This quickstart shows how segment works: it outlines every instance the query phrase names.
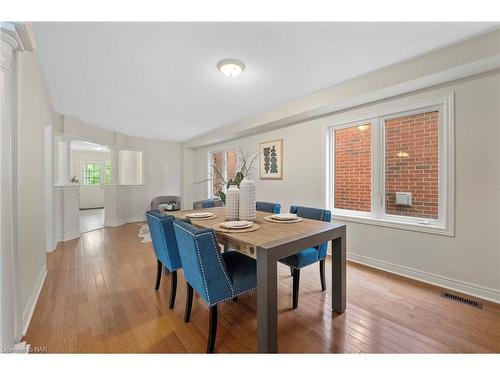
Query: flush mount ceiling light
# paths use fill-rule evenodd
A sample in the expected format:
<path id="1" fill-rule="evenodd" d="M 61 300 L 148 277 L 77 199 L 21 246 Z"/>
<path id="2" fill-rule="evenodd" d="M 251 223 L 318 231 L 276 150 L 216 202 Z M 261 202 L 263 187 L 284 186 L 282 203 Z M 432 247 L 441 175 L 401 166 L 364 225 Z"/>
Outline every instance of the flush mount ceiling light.
<path id="1" fill-rule="evenodd" d="M 217 68 L 225 75 L 230 78 L 234 78 L 240 75 L 241 73 L 245 68 L 244 64 L 241 61 L 233 59 L 226 59 L 221 61 L 217 64 Z"/>

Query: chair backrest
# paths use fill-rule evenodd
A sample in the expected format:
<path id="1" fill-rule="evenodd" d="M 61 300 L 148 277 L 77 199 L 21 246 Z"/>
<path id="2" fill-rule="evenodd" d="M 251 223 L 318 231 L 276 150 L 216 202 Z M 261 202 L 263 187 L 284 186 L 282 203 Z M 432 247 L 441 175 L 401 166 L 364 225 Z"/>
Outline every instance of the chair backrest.
<path id="1" fill-rule="evenodd" d="M 274 213 L 275 214 L 279 214 L 281 209 L 281 205 L 278 203 L 265 202 L 257 201 L 256 204 L 256 209 L 257 211 Z"/>
<path id="2" fill-rule="evenodd" d="M 181 201 L 179 196 L 160 196 L 153 198 L 151 202 L 151 210 L 156 210 L 160 204 L 173 203 L 175 203 L 177 209 L 181 209 Z"/>
<path id="3" fill-rule="evenodd" d="M 216 207 L 221 207 L 223 206 L 222 201 L 219 196 L 214 198 L 208 199 L 193 202 L 193 209 L 211 208 Z"/>
<path id="4" fill-rule="evenodd" d="M 152 210 L 147 212 L 146 211 L 146 216 L 151 236 L 152 242 L 156 257 L 171 271 L 173 271 L 183 267 L 179 254 L 179 250 L 173 226 L 174 218 L 172 215 L 161 215 L 158 210 Z"/>
<path id="5" fill-rule="evenodd" d="M 231 298 L 233 291 L 233 287 L 224 261 L 220 253 L 220 249 L 217 243 L 213 230 L 209 229 L 198 229 L 188 223 L 180 221 L 174 221 L 174 228 L 179 246 L 182 250 L 180 253 L 185 278 L 190 285 L 205 299 L 210 307 L 226 299 Z"/>
<path id="6" fill-rule="evenodd" d="M 329 210 L 314 208 L 299 206 L 290 206 L 290 213 L 293 213 L 300 217 L 315 220 L 329 222 L 331 221 L 331 211 Z M 328 246 L 327 241 L 317 246 L 318 252 L 319 250 L 319 255 L 320 259 L 326 257 L 327 250 Z"/>

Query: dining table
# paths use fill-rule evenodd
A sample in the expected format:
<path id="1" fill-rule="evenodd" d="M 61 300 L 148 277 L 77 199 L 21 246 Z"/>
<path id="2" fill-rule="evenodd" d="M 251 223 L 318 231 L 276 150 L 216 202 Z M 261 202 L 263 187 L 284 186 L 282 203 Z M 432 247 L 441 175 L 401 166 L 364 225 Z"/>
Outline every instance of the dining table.
<path id="1" fill-rule="evenodd" d="M 335 221 L 327 222 L 307 219 L 294 223 L 281 223 L 271 222 L 265 219 L 270 213 L 257 211 L 255 223 L 259 226 L 258 230 L 241 233 L 214 231 L 218 241 L 224 248 L 234 250 L 256 259 L 257 285 L 257 352 L 262 353 L 278 353 L 278 292 L 277 264 L 279 260 L 299 252 L 307 248 L 316 246 L 327 241 L 331 241 L 332 271 L 331 286 L 332 302 L 332 311 L 341 314 L 346 310 L 346 225 Z M 186 214 L 193 212 L 210 212 L 215 215 L 210 218 L 191 219 L 192 224 L 199 228 L 208 228 L 213 229 L 215 225 L 226 221 L 224 206 L 194 210 L 183 210 L 170 213 L 177 218 L 186 218 Z"/>

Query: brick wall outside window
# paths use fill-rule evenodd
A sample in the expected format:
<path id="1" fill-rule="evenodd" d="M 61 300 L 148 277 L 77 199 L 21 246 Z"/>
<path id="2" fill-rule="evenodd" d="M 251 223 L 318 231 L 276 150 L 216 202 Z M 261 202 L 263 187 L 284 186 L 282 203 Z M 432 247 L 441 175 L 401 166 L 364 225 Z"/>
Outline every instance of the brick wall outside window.
<path id="1" fill-rule="evenodd" d="M 223 182 L 221 178 L 215 171 L 211 170 L 212 176 L 212 183 L 213 195 L 216 196 L 218 191 L 222 191 L 223 187 Z M 212 157 L 212 165 L 216 165 L 215 166 L 219 172 L 223 175 L 224 172 L 223 167 L 224 167 L 223 152 L 215 152 Z"/>
<path id="2" fill-rule="evenodd" d="M 436 111 L 393 119 L 385 121 L 385 172 L 386 214 L 438 219 L 438 201 L 439 197 L 438 176 L 439 163 L 438 158 L 438 112 Z M 399 206 L 395 204 L 396 192 L 412 192 L 412 207 Z"/>
<path id="3" fill-rule="evenodd" d="M 214 165 L 221 174 L 222 176 L 226 176 L 226 180 L 229 181 L 229 179 L 234 179 L 237 172 L 237 152 L 234 150 L 229 150 L 227 151 L 217 151 L 212 154 L 212 165 Z M 226 187 L 222 178 L 215 172 L 210 167 L 212 176 L 212 186 L 213 194 L 217 196 L 217 192 L 221 191 L 226 192 Z M 224 161 L 224 152 L 226 155 L 226 161 Z"/>
<path id="4" fill-rule="evenodd" d="M 371 124 L 335 130 L 335 164 L 334 168 L 335 174 L 334 199 L 334 204 L 335 208 L 369 212 L 371 211 Z"/>
<path id="5" fill-rule="evenodd" d="M 237 172 L 237 152 L 233 150 L 229 150 L 231 151 L 227 151 L 227 157 L 226 155 L 227 163 L 226 171 L 227 175 L 227 180 L 231 179 L 235 179 L 234 178 Z"/>

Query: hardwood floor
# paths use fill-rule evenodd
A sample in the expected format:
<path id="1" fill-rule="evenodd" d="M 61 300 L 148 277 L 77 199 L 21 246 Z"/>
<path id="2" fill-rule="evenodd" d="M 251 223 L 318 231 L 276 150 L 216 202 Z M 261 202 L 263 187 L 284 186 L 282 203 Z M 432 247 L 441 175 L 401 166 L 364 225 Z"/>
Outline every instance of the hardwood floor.
<path id="1" fill-rule="evenodd" d="M 94 230 L 99 229 L 104 227 L 104 223 L 105 217 L 103 208 L 96 209 L 85 209 L 79 211 L 79 225 L 80 233 L 85 233 Z"/>
<path id="2" fill-rule="evenodd" d="M 137 224 L 128 224 L 115 228 L 107 228 L 87 233 L 78 239 L 60 243 L 55 251 L 48 255 L 48 273 L 29 328 L 24 339 L 33 346 L 46 346 L 49 353 L 60 352 L 97 352 L 166 353 L 205 352 L 208 332 L 208 308 L 195 293 L 190 323 L 183 323 L 186 289 L 182 271 L 178 272 L 178 288 L 175 310 L 167 309 L 170 276 L 163 277 L 160 289 L 155 291 L 156 260 L 150 243 L 140 243 Z M 500 352 L 500 306 L 485 302 L 483 309 L 478 309 L 441 298 L 439 288 L 349 262 L 347 272 L 347 309 L 344 315 L 332 314 L 329 291 L 321 292 L 318 265 L 307 267 L 301 271 L 299 308 L 291 311 L 292 280 L 288 267 L 279 266 L 279 352 L 374 353 L 397 353 Z M 256 352 L 256 294 L 252 293 L 220 305 L 216 352 Z M 327 285 L 330 285 L 330 259 L 327 263 Z"/>

